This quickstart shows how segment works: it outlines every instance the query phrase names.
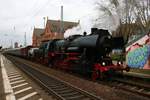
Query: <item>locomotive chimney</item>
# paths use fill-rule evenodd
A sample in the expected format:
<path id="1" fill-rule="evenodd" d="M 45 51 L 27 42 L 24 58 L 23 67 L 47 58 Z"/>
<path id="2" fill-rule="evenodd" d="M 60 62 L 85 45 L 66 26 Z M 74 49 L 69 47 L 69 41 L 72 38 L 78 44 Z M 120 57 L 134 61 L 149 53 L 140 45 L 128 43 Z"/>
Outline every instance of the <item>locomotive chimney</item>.
<path id="1" fill-rule="evenodd" d="M 91 34 L 96 34 L 96 33 L 98 29 L 96 28 L 91 28 Z"/>
<path id="2" fill-rule="evenodd" d="M 86 36 L 87 34 L 87 32 L 83 32 L 83 36 Z"/>

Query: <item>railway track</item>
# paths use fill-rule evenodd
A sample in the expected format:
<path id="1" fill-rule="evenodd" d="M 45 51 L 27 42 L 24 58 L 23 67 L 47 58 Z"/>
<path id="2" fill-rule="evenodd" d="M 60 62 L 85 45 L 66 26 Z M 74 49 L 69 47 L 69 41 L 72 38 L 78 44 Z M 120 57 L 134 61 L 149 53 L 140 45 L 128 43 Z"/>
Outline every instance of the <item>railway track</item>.
<path id="1" fill-rule="evenodd" d="M 112 84 L 111 85 L 116 88 L 123 89 L 123 90 L 138 94 L 138 95 L 142 95 L 142 96 L 150 98 L 150 85 L 148 84 L 143 84 L 135 81 L 122 79 L 120 78 L 113 78 L 112 80 Z"/>
<path id="2" fill-rule="evenodd" d="M 73 86 L 70 84 L 61 80 L 57 79 L 56 79 L 45 74 L 32 68 L 25 64 L 18 61 L 12 57 L 9 56 L 9 58 L 15 65 L 21 69 L 31 77 L 35 80 L 49 93 L 53 95 L 56 99 L 63 100 L 102 100 L 102 98 L 96 96 L 85 91 Z"/>
<path id="3" fill-rule="evenodd" d="M 118 89 L 121 89 L 125 91 L 140 95 L 146 97 L 150 98 L 150 88 L 149 84 L 147 84 L 147 85 L 143 83 L 143 85 L 140 81 L 139 83 L 140 77 L 137 82 L 136 80 L 133 81 L 130 76 L 130 79 L 129 77 L 121 78 L 123 77 L 119 78 L 115 77 L 117 78 L 113 78 L 112 81 L 107 82 L 105 81 L 101 81 L 99 82 L 98 80 L 98 83 L 101 83 L 105 85 L 110 85 L 108 86 L 114 87 Z M 147 81 L 145 82 L 148 83 Z"/>

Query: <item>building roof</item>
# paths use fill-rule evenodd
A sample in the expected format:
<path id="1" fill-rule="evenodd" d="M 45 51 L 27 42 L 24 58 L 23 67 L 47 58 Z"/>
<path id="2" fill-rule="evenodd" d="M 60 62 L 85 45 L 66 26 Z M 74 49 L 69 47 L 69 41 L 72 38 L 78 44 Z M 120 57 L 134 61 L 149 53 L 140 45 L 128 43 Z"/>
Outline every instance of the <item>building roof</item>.
<path id="1" fill-rule="evenodd" d="M 34 28 L 33 34 L 37 36 L 37 37 L 41 37 L 40 36 L 44 31 L 44 29 L 38 28 Z"/>
<path id="2" fill-rule="evenodd" d="M 61 23 L 61 21 L 59 20 L 49 20 L 48 19 L 47 24 L 49 24 L 49 26 L 52 32 L 56 32 L 60 33 L 61 27 L 60 29 Z M 80 23 L 75 22 L 63 21 L 63 33 L 68 29 L 78 25 Z"/>

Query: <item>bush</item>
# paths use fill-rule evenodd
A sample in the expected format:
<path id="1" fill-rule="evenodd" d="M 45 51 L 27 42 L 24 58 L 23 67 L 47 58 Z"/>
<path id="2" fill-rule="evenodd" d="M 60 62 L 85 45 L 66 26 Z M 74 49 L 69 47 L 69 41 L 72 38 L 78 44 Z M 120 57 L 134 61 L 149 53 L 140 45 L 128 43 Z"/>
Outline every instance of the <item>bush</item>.
<path id="1" fill-rule="evenodd" d="M 111 56 L 112 60 L 116 60 L 119 61 L 117 60 L 125 61 L 125 56 L 121 55 L 114 54 L 112 55 Z"/>

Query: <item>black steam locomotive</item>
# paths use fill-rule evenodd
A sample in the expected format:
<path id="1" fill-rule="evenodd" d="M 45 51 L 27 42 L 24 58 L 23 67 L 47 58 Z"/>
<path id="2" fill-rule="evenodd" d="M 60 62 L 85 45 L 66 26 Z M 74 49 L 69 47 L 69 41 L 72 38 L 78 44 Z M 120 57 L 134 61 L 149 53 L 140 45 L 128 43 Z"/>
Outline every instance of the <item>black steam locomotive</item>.
<path id="1" fill-rule="evenodd" d="M 36 60 L 55 68 L 63 69 L 63 70 L 76 72 L 81 73 L 87 75 L 91 75 L 93 80 L 97 79 L 98 78 L 104 78 L 107 74 L 108 76 L 112 74 L 111 72 L 127 70 L 128 68 L 122 65 L 122 63 L 113 64 L 111 57 L 109 55 L 113 49 L 115 49 L 120 48 L 120 49 L 124 48 L 124 42 L 123 37 L 112 37 L 108 31 L 108 30 L 93 28 L 91 29 L 91 34 L 88 35 L 87 36 L 85 32 L 84 35 L 74 35 L 69 37 L 65 39 L 59 39 L 51 40 L 47 42 L 44 42 L 39 48 L 38 52 L 35 52 L 34 56 L 34 60 Z M 21 54 L 20 54 L 21 56 L 23 55 Z M 28 49 L 23 49 L 26 50 Z"/>

